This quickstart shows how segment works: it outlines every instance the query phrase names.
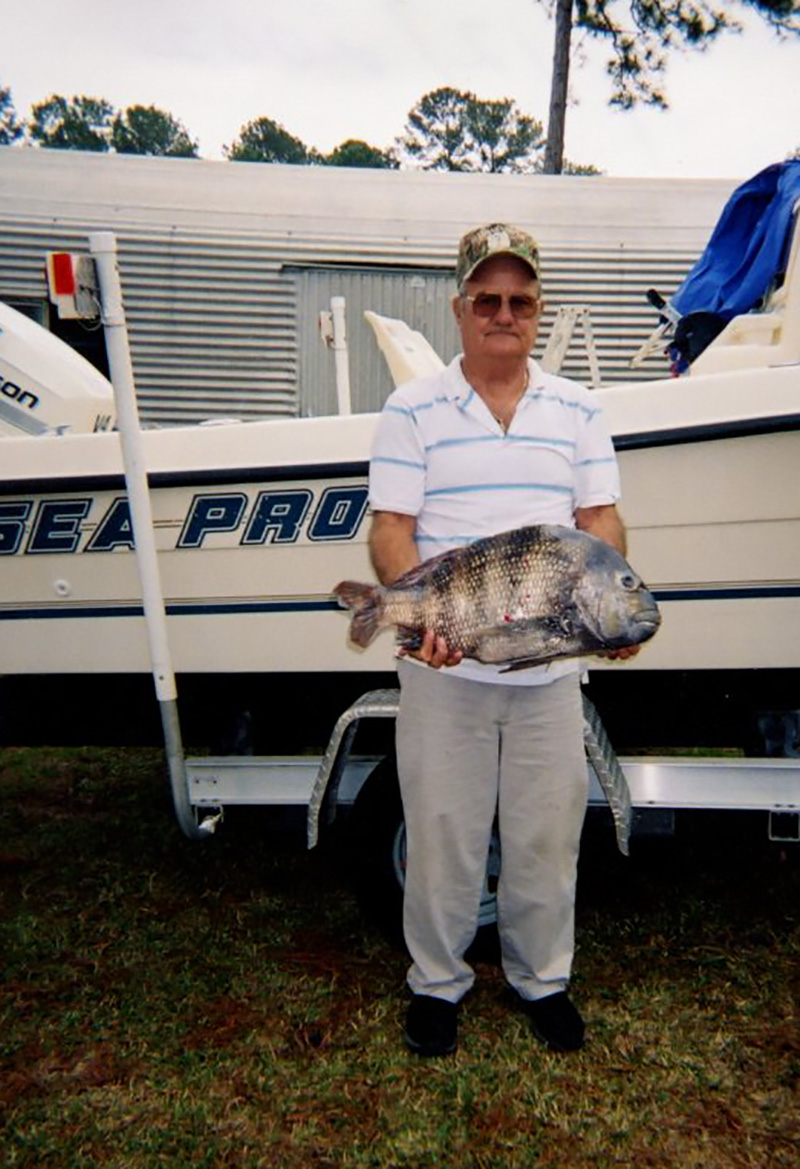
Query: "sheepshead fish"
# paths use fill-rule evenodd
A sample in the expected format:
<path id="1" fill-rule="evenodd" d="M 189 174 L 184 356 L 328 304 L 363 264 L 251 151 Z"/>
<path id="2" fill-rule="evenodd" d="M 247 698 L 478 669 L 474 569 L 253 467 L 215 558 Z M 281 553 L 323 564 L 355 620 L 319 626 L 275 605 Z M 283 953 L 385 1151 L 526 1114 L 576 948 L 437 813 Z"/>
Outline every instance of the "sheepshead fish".
<path id="1" fill-rule="evenodd" d="M 390 588 L 345 580 L 333 590 L 341 605 L 354 611 L 350 629 L 351 641 L 365 648 L 383 627 L 396 626 L 398 644 L 408 651 L 418 648 L 427 629 L 443 636 L 451 650 L 461 650 L 466 657 L 518 670 L 561 658 L 591 654 L 639 644 L 655 634 L 661 619 L 653 596 L 621 554 L 599 538 L 577 529 L 537 524 L 493 536 L 433 557 L 401 576 Z"/>

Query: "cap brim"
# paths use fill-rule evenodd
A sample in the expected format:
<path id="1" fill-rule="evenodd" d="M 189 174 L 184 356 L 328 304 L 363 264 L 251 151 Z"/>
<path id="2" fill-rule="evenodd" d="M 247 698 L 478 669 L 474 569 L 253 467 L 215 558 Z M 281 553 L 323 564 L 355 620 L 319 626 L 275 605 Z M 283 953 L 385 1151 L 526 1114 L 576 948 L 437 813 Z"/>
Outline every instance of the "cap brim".
<path id="1" fill-rule="evenodd" d="M 479 260 L 470 267 L 465 274 L 461 276 L 458 282 L 458 288 L 462 287 L 474 274 L 482 265 L 493 259 L 501 257 L 508 257 L 516 259 L 525 264 L 529 268 L 533 275 L 534 279 L 539 280 L 539 268 L 528 257 L 521 255 L 512 249 L 505 250 L 502 249 L 495 251 Z"/>

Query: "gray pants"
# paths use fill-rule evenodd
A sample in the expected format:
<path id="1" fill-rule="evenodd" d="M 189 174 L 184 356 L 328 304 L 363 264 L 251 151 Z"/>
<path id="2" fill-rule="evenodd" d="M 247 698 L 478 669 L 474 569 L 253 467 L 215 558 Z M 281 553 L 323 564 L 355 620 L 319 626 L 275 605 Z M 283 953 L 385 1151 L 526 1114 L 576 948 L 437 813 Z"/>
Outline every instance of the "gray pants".
<path id="1" fill-rule="evenodd" d="M 474 973 L 463 957 L 474 937 L 494 816 L 498 817 L 502 857 L 498 896 L 498 922 L 504 972 L 510 984 L 527 1000 L 563 991 L 569 982 L 574 946 L 574 902 L 579 841 L 587 802 L 588 774 L 583 748 L 581 699 L 577 673 L 540 686 L 508 686 L 463 679 L 400 660 L 401 701 L 397 724 L 398 769 L 407 830 L 407 862 L 403 930 L 413 962 L 407 980 L 412 991 L 457 1002 L 474 983 Z"/>

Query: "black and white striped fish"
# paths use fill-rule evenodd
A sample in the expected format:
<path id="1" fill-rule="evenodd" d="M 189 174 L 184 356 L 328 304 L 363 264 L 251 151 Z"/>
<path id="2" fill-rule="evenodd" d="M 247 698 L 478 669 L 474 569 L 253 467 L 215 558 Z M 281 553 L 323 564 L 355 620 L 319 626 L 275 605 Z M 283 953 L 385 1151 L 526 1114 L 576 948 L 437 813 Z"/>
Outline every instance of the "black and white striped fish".
<path id="1" fill-rule="evenodd" d="M 349 635 L 356 646 L 367 647 L 382 627 L 396 626 L 398 644 L 407 650 L 417 649 L 427 629 L 443 636 L 450 650 L 485 663 L 504 665 L 508 670 L 522 669 L 555 659 L 609 651 L 638 644 L 654 636 L 661 619 L 653 596 L 621 554 L 604 541 L 585 532 L 559 526 L 535 525 L 492 536 L 427 560 L 399 578 L 390 588 L 345 580 L 333 590 L 341 605 L 354 611 Z"/>

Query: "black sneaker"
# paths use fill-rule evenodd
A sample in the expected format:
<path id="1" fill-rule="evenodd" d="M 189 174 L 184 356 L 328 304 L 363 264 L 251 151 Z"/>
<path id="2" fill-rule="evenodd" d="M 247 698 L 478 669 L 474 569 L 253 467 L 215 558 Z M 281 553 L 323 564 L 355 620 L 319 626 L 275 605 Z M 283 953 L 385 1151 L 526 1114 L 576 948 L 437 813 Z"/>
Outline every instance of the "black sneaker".
<path id="1" fill-rule="evenodd" d="M 585 1027 L 583 1019 L 565 991 L 536 1000 L 524 1002 L 524 1008 L 531 1022 L 532 1029 L 535 1035 L 546 1044 L 549 1049 L 556 1052 L 566 1052 L 580 1049 L 584 1043 Z"/>
<path id="2" fill-rule="evenodd" d="M 457 1044 L 457 1023 L 458 1005 L 437 997 L 422 995 L 414 995 L 408 1009 L 406 1020 L 405 1041 L 409 1049 L 417 1055 L 428 1057 L 445 1055 L 455 1051 Z"/>

